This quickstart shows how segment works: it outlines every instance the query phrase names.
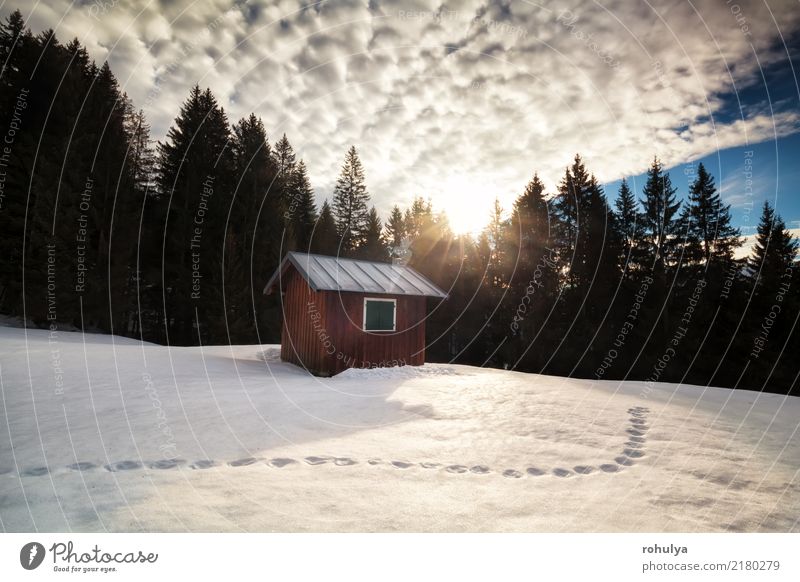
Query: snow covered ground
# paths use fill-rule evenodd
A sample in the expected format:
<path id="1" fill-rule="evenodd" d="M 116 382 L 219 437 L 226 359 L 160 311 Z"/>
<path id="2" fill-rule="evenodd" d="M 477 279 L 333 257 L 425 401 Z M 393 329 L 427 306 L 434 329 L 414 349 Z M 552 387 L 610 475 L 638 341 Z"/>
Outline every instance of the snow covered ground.
<path id="1" fill-rule="evenodd" d="M 383 370 L 351 370 L 331 379 L 318 379 L 277 359 L 277 346 L 166 348 L 117 337 L 2 327 L 0 331 L 0 524 L 4 531 L 787 531 L 800 530 L 800 440 L 800 399 L 752 392 L 661 384 L 645 397 L 640 382 L 595 382 L 451 365 Z"/>

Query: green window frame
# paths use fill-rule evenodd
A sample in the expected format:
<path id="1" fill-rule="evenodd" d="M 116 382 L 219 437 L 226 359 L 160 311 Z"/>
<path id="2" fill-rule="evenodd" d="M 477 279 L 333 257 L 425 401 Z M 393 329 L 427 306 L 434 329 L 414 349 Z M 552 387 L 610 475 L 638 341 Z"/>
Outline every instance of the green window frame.
<path id="1" fill-rule="evenodd" d="M 368 297 L 364 299 L 363 328 L 364 331 L 396 331 L 396 300 L 392 299 L 374 298 Z"/>

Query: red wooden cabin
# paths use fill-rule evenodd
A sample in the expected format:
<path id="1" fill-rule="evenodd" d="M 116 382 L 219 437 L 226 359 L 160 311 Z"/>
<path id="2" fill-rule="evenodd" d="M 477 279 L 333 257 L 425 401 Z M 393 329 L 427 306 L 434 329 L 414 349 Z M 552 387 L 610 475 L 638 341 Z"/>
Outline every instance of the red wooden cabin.
<path id="1" fill-rule="evenodd" d="M 296 364 L 319 376 L 332 376 L 350 367 L 363 368 L 423 364 L 425 360 L 426 297 L 446 299 L 446 293 L 408 266 L 302 253 L 289 252 L 265 286 L 264 293 L 270 293 L 277 287 L 281 290 L 283 317 L 281 348 L 281 360 Z"/>

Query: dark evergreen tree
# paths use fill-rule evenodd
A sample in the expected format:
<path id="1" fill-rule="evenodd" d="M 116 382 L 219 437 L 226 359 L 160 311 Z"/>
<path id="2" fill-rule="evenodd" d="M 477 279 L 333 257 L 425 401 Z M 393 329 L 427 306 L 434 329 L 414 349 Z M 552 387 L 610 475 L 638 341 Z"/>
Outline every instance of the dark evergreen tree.
<path id="1" fill-rule="evenodd" d="M 329 203 L 325 200 L 320 210 L 320 214 L 312 234 L 311 245 L 311 250 L 315 253 L 331 256 L 336 256 L 339 250 L 337 230 L 335 220 Z"/>
<path id="2" fill-rule="evenodd" d="M 292 238 L 294 248 L 304 251 L 308 251 L 312 235 L 317 219 L 314 193 L 310 184 L 305 163 L 301 160 L 297 165 L 295 170 L 291 189 L 292 195 L 286 214 L 289 228 Z"/>
<path id="3" fill-rule="evenodd" d="M 274 162 L 279 176 L 284 177 L 288 184 L 296 168 L 296 156 L 292 147 L 285 133 L 282 137 L 276 142 L 273 153 Z"/>
<path id="4" fill-rule="evenodd" d="M 274 186 L 272 187 L 280 199 L 282 204 L 285 208 L 289 208 L 294 201 L 294 187 L 296 182 L 295 173 L 297 168 L 296 155 L 285 133 L 275 144 L 272 154 L 277 173 Z"/>
<path id="5" fill-rule="evenodd" d="M 363 259 L 384 262 L 388 259 L 388 251 L 387 246 L 383 238 L 383 226 L 374 205 L 368 213 L 367 225 L 364 234 L 364 241 L 362 245 L 358 250 L 358 256 Z"/>
<path id="6" fill-rule="evenodd" d="M 673 186 L 669 175 L 663 168 L 659 158 L 655 158 L 647 173 L 647 180 L 643 191 L 644 197 L 641 201 L 643 209 L 643 225 L 645 230 L 644 247 L 646 260 L 649 264 L 649 268 L 658 273 L 676 265 L 680 259 L 679 252 L 684 234 L 678 212 L 681 204 L 676 195 L 676 190 Z"/>
<path id="7" fill-rule="evenodd" d="M 615 204 L 617 228 L 620 236 L 622 255 L 622 264 L 627 266 L 627 270 L 634 270 L 640 265 L 641 261 L 639 254 L 644 235 L 643 220 L 634 195 L 623 177 Z"/>
<path id="8" fill-rule="evenodd" d="M 0 104 L 0 118 L 4 128 L 10 128 L 13 121 L 18 128 L 13 145 L 0 153 L 0 170 L 2 177 L 0 196 L 0 300 L 0 312 L 22 317 L 23 311 L 22 283 L 25 276 L 31 285 L 31 275 L 41 283 L 44 279 L 41 272 L 46 269 L 45 264 L 27 264 L 23 270 L 23 255 L 26 220 L 26 213 L 31 210 L 28 220 L 32 220 L 37 207 L 35 192 L 30 189 L 34 158 L 39 134 L 44 122 L 44 117 L 38 105 L 43 100 L 31 93 L 32 85 L 41 81 L 41 77 L 31 77 L 35 64 L 41 53 L 39 43 L 25 27 L 23 17 L 19 10 L 14 10 L 4 22 L 0 22 Z"/>
<path id="9" fill-rule="evenodd" d="M 580 156 L 576 156 L 561 182 L 554 205 L 556 242 L 561 263 L 558 269 L 562 276 L 563 289 L 558 317 L 554 325 L 563 329 L 556 334 L 564 340 L 556 358 L 562 365 L 568 362 L 570 367 L 563 367 L 556 371 L 561 374 L 572 374 L 582 364 L 588 370 L 594 366 L 594 348 L 605 340 L 604 333 L 610 333 L 613 323 L 609 318 L 610 306 L 608 298 L 614 296 L 620 284 L 619 258 L 621 246 L 615 226 L 615 220 L 604 194 L 595 177 L 587 171 Z"/>
<path id="10" fill-rule="evenodd" d="M 264 296 L 261 291 L 267 279 L 277 267 L 288 244 L 284 226 L 285 207 L 277 182 L 278 171 L 262 120 L 252 114 L 234 124 L 231 145 L 233 170 L 236 182 L 236 188 L 226 226 L 225 247 L 225 300 L 228 336 L 227 340 L 238 343 L 257 341 L 279 341 L 280 314 L 278 302 L 274 296 Z"/>
<path id="11" fill-rule="evenodd" d="M 509 325 L 510 336 L 514 340 L 509 355 L 514 365 L 541 371 L 552 352 L 553 342 L 549 332 L 545 327 L 548 315 L 553 308 L 557 290 L 558 272 L 552 251 L 549 210 L 544 185 L 535 173 L 523 192 L 515 201 L 507 234 L 510 295 L 505 309 L 513 314 Z"/>
<path id="12" fill-rule="evenodd" d="M 747 262 L 747 273 L 752 293 L 737 358 L 730 363 L 741 376 L 734 380 L 741 386 L 759 390 L 767 390 L 787 394 L 798 393 L 796 356 L 800 343 L 796 329 L 796 324 L 800 307 L 800 278 L 797 267 L 798 242 L 786 228 L 785 223 L 769 203 L 765 201 L 757 231 L 755 243 Z"/>
<path id="13" fill-rule="evenodd" d="M 336 224 L 339 241 L 340 253 L 345 256 L 353 256 L 357 248 L 363 244 L 368 221 L 368 203 L 370 199 L 366 186 L 363 168 L 355 147 L 351 146 L 346 155 L 344 164 L 334 190 L 332 209 Z"/>
<path id="14" fill-rule="evenodd" d="M 164 196 L 167 207 L 164 228 L 163 279 L 164 311 L 168 342 L 178 344 L 192 344 L 213 337 L 224 337 L 224 315 L 222 299 L 222 251 L 224 247 L 225 218 L 228 214 L 232 184 L 231 134 L 226 115 L 208 88 L 203 91 L 195 85 L 168 132 L 166 141 L 159 144 L 159 187 Z"/>
<path id="15" fill-rule="evenodd" d="M 792 281 L 792 275 L 798 251 L 798 240 L 792 237 L 781 217 L 776 214 L 770 203 L 765 201 L 757 231 L 755 243 L 747 262 L 748 269 L 757 294 L 766 295 L 775 294 L 781 284 Z"/>
<path id="16" fill-rule="evenodd" d="M 398 249 L 403 245 L 407 235 L 403 214 L 398 205 L 394 205 L 392 209 L 388 220 L 385 227 L 386 233 L 386 238 L 390 246 L 394 249 Z"/>
<path id="17" fill-rule="evenodd" d="M 689 191 L 688 204 L 683 207 L 682 221 L 686 226 L 684 253 L 684 263 L 701 263 L 707 266 L 714 262 L 727 266 L 733 259 L 734 251 L 740 244 L 738 230 L 731 225 L 730 207 L 723 204 L 715 186 L 714 179 L 707 171 L 701 162 L 697 170 L 697 175 Z"/>

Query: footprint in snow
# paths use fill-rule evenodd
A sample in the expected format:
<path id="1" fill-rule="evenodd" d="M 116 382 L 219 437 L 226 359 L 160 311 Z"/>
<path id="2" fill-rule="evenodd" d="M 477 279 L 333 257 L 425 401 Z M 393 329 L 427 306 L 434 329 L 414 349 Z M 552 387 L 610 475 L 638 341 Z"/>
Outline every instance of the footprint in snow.
<path id="1" fill-rule="evenodd" d="M 96 464 L 89 462 L 78 462 L 68 465 L 67 464 L 67 468 L 74 471 L 80 471 L 78 472 L 88 471 L 96 468 L 97 466 Z"/>
<path id="2" fill-rule="evenodd" d="M 252 465 L 258 462 L 260 459 L 252 457 L 248 457 L 232 461 L 228 464 L 233 467 L 247 466 Z"/>
<path id="3" fill-rule="evenodd" d="M 282 468 L 288 465 L 296 464 L 296 460 L 289 458 L 276 458 L 269 460 L 268 465 L 274 468 Z"/>
<path id="4" fill-rule="evenodd" d="M 354 460 L 350 458 L 335 458 L 334 460 L 334 464 L 338 466 L 349 466 L 357 464 L 357 461 Z"/>
<path id="5" fill-rule="evenodd" d="M 607 463 L 599 466 L 600 470 L 607 473 L 619 472 L 623 466 L 632 466 L 635 460 L 645 456 L 646 432 L 649 428 L 644 417 L 649 410 L 643 406 L 627 409 L 632 416 L 630 420 L 631 426 L 625 431 L 630 435 L 621 456 L 615 458 L 616 464 Z M 356 460 L 346 457 L 310 456 L 303 459 L 308 465 L 318 465 L 331 462 L 339 466 L 349 466 L 357 464 Z M 444 467 L 447 472 L 459 474 L 469 472 L 476 474 L 487 474 L 491 472 L 490 467 L 483 465 L 477 465 L 470 467 L 456 464 Z M 142 468 L 142 462 L 126 460 L 105 465 L 106 470 L 112 472 L 135 470 Z M 569 477 L 574 474 L 587 475 L 595 471 L 595 467 L 579 465 L 573 468 L 574 472 L 561 468 L 553 469 L 552 474 L 562 478 Z M 165 459 L 147 463 L 147 467 L 161 470 L 174 469 L 186 463 L 183 459 Z M 273 468 L 282 468 L 298 462 L 290 458 L 275 458 L 266 462 Z M 97 468 L 96 464 L 89 462 L 78 462 L 66 466 L 72 471 L 87 471 Z M 206 469 L 219 465 L 215 460 L 196 460 L 188 466 L 192 469 Z M 236 467 L 252 465 L 264 459 L 248 457 L 228 462 L 229 466 Z M 48 467 L 35 467 L 21 473 L 25 476 L 41 476 L 49 473 Z M 510 478 L 520 478 L 525 474 L 513 469 L 506 469 L 501 475 Z M 415 465 L 406 461 L 391 461 L 390 465 L 399 469 L 407 469 Z M 528 467 L 525 472 L 531 476 L 541 476 L 547 474 L 544 470 L 534 467 Z M 419 466 L 426 469 L 436 469 L 442 467 L 441 463 L 423 462 Z M 381 459 L 373 458 L 367 461 L 371 466 L 384 463 Z M 0 475 L 11 473 L 11 468 L 1 467 Z"/>
<path id="6" fill-rule="evenodd" d="M 181 459 L 164 459 L 148 463 L 148 467 L 151 469 L 165 470 L 177 468 L 181 465 L 185 464 L 186 461 Z"/>
<path id="7" fill-rule="evenodd" d="M 330 457 L 313 456 L 309 456 L 304 459 L 307 464 L 312 465 L 318 465 L 323 464 L 328 462 L 333 459 Z"/>
<path id="8" fill-rule="evenodd" d="M 141 463 L 137 461 L 127 460 L 105 465 L 105 469 L 110 472 L 114 472 L 134 470 L 139 469 L 143 466 Z"/>

